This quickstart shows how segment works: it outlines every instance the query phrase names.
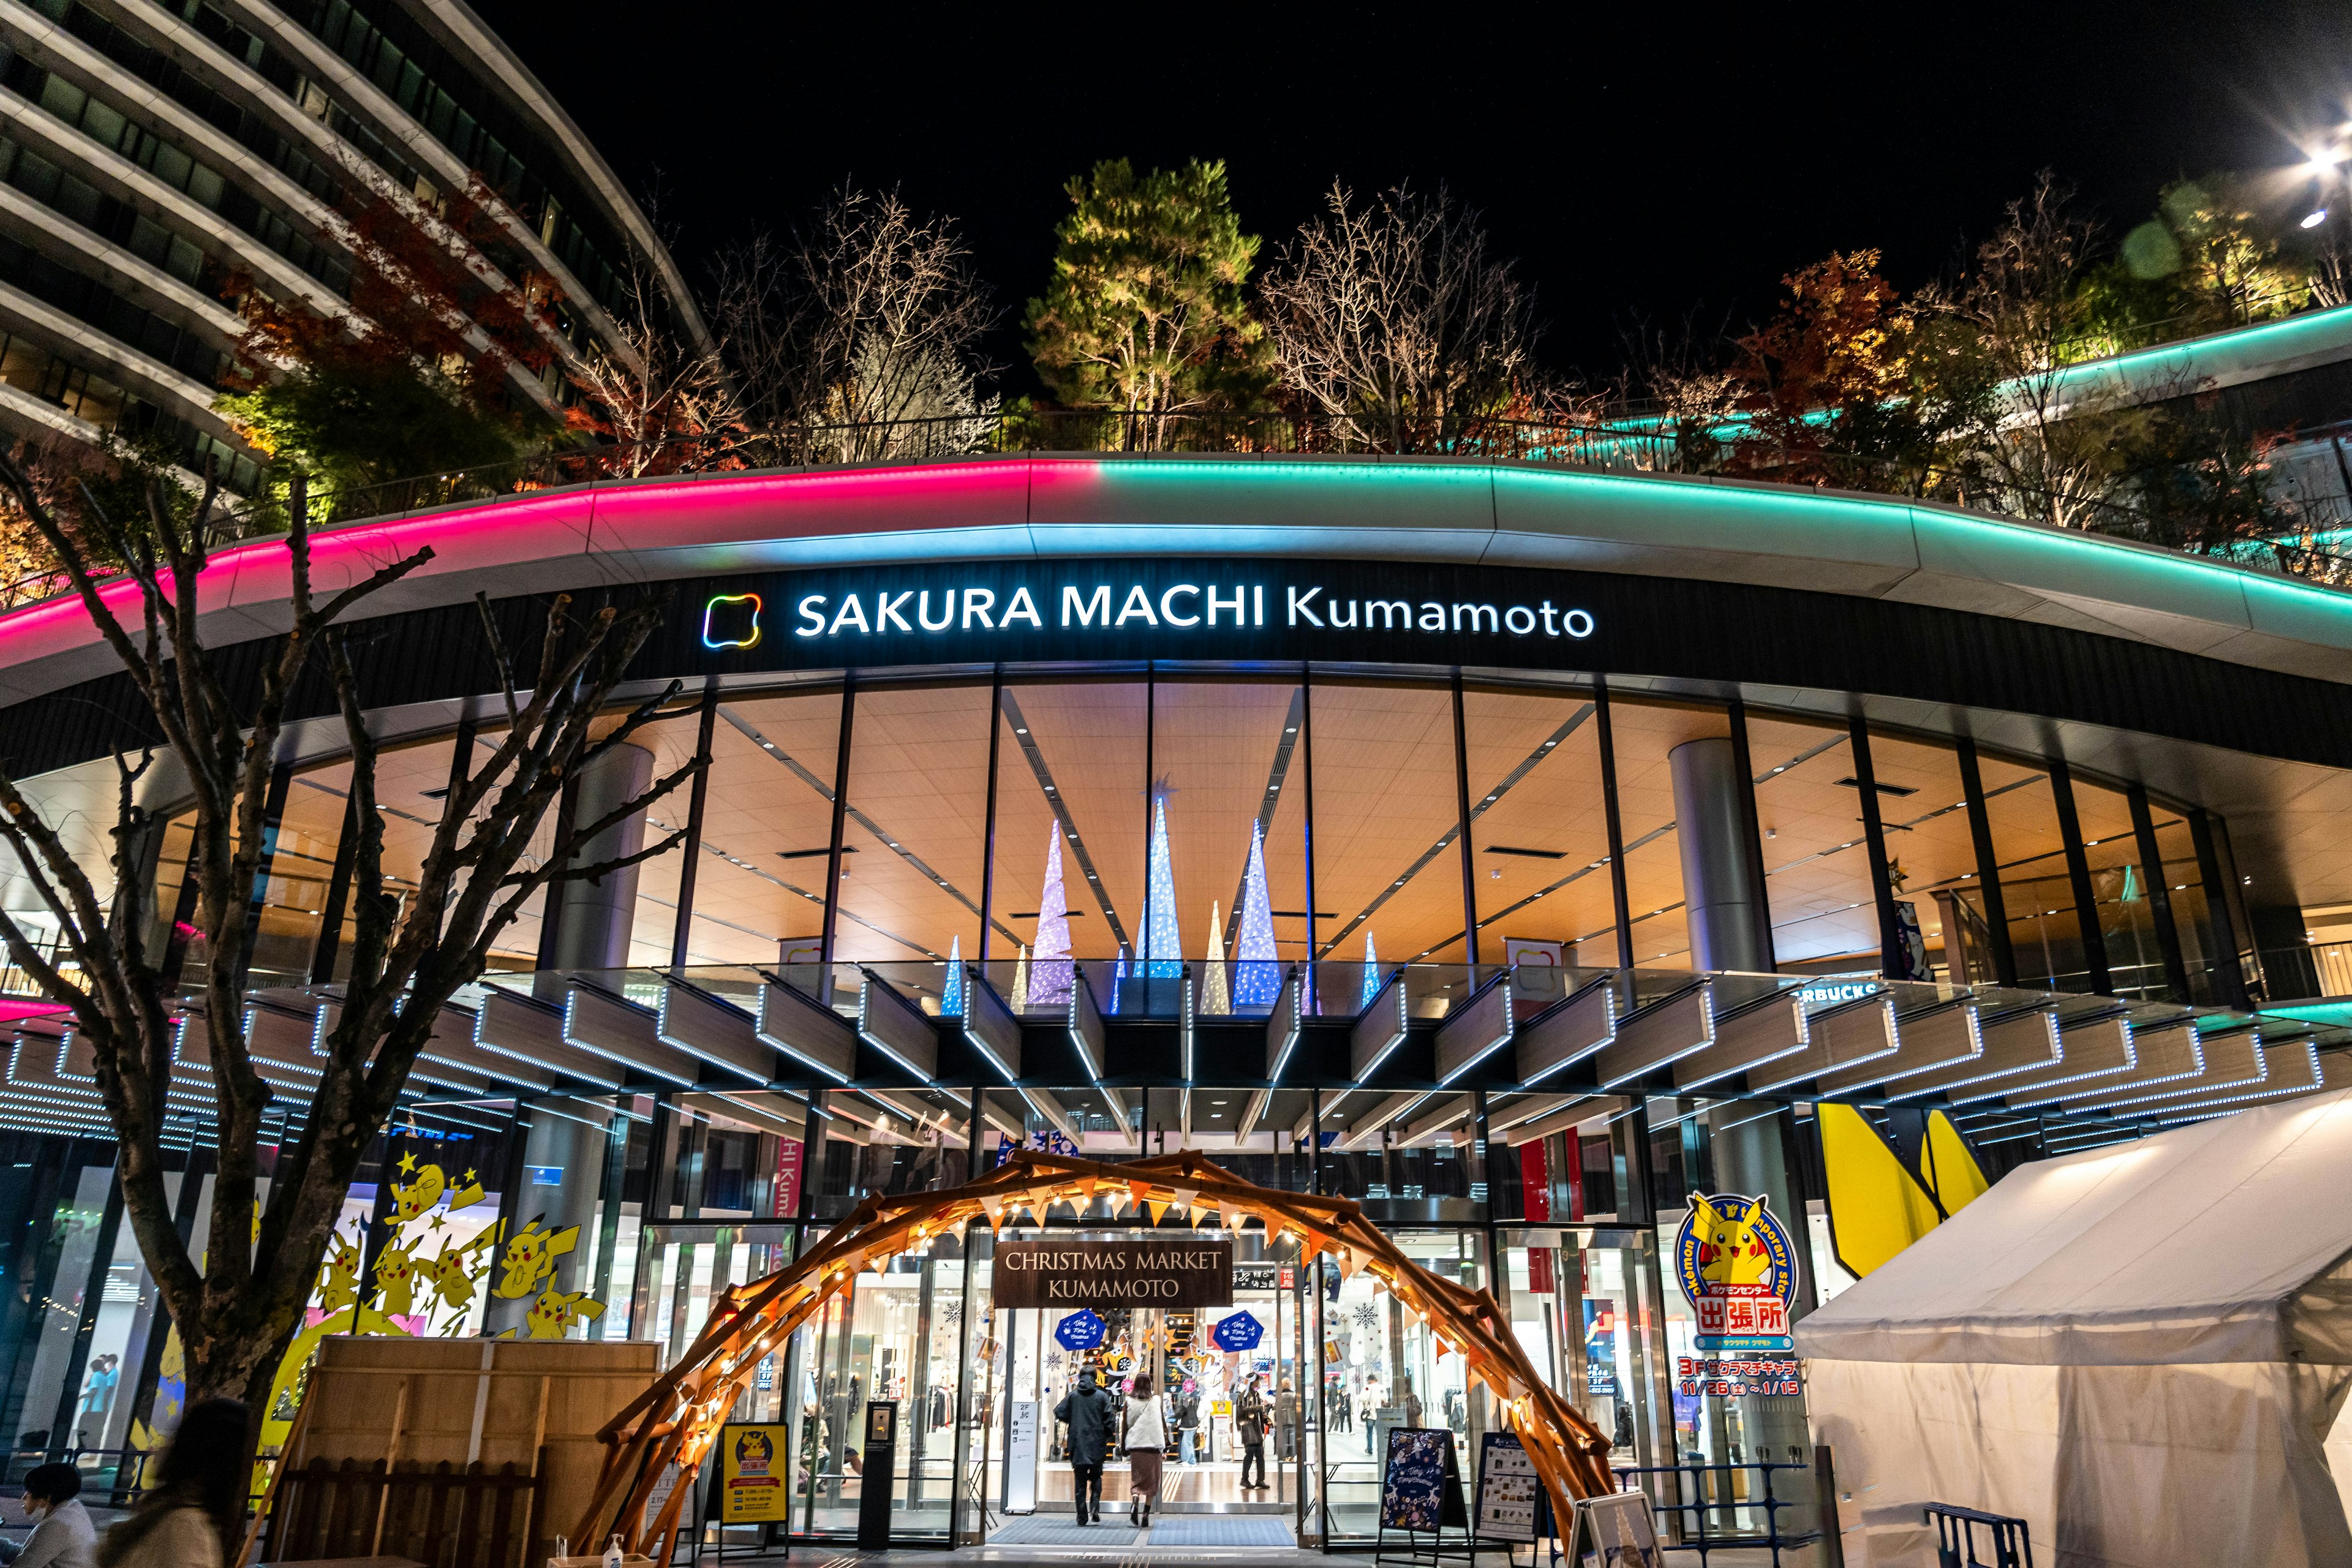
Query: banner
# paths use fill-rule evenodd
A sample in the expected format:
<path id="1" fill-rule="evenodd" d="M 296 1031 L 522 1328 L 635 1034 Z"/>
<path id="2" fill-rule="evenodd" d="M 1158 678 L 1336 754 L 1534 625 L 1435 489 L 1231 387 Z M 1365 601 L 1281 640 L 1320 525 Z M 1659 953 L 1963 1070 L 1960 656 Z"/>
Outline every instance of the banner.
<path id="1" fill-rule="evenodd" d="M 726 1424 L 721 1429 L 719 1441 L 722 1521 L 732 1524 L 786 1521 L 789 1516 L 791 1489 L 788 1484 L 789 1426 L 784 1424 Z"/>
<path id="2" fill-rule="evenodd" d="M 796 1217 L 798 1214 L 803 1169 L 803 1143 L 797 1140 L 779 1137 L 774 1191 L 773 1217 L 782 1219 Z"/>

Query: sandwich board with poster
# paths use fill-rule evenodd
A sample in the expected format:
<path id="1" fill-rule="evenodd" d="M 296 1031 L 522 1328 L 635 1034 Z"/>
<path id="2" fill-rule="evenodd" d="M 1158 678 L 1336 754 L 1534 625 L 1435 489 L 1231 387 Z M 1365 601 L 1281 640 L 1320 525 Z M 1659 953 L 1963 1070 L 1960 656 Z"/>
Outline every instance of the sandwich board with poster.
<path id="1" fill-rule="evenodd" d="M 1631 1491 L 1576 1500 L 1567 1552 L 1573 1568 L 1665 1568 L 1665 1559 L 1658 1541 L 1649 1497 L 1641 1491 Z"/>
<path id="2" fill-rule="evenodd" d="M 1423 1549 L 1420 1537 L 1428 1536 L 1430 1559 L 1433 1563 L 1443 1548 L 1457 1555 L 1467 1554 L 1469 1523 L 1453 1434 L 1448 1428 L 1396 1427 L 1390 1429 L 1383 1479 L 1376 1561 L 1386 1552 L 1386 1534 L 1392 1530 L 1405 1531 L 1412 1556 L 1419 1559 Z M 1442 1531 L 1448 1527 L 1465 1531 L 1464 1542 L 1444 1544 Z"/>
<path id="3" fill-rule="evenodd" d="M 1489 1432 L 1484 1435 L 1473 1512 L 1474 1534 L 1482 1541 L 1531 1543 L 1554 1534 L 1548 1497 L 1530 1458 L 1519 1437 L 1510 1433 Z"/>

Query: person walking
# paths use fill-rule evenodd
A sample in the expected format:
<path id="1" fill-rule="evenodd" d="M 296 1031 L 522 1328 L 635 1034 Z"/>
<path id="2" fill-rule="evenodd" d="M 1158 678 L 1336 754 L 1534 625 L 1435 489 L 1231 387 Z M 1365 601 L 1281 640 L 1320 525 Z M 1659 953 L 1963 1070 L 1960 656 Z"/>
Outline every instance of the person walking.
<path id="1" fill-rule="evenodd" d="M 1273 1403 L 1277 1461 L 1287 1464 L 1296 1458 L 1299 1402 L 1291 1382 L 1284 1379 Z"/>
<path id="2" fill-rule="evenodd" d="M 95 1553 L 99 1568 L 222 1568 L 224 1531 L 242 1515 L 249 1478 L 246 1458 L 247 1407 L 236 1400 L 205 1399 L 187 1411 L 161 1463 L 156 1483 L 132 1511 L 110 1529 Z"/>
<path id="3" fill-rule="evenodd" d="M 1267 1489 L 1265 1479 L 1265 1446 L 1267 1426 L 1267 1404 L 1259 1387 L 1259 1374 L 1252 1373 L 1234 1407 L 1234 1423 L 1237 1441 L 1243 1446 L 1243 1460 L 1239 1489 Z M 1252 1483 L 1253 1466 L 1257 1480 Z"/>
<path id="4" fill-rule="evenodd" d="M 1068 1449 L 1073 1475 L 1076 1524 L 1085 1525 L 1097 1521 L 1100 1516 L 1102 1476 L 1113 1411 L 1112 1399 L 1097 1386 L 1092 1368 L 1079 1371 L 1076 1384 L 1055 1407 L 1054 1417 L 1068 1428 Z"/>
<path id="5" fill-rule="evenodd" d="M 94 1524 L 79 1497 L 82 1488 L 80 1471 L 70 1464 L 50 1463 L 35 1467 L 24 1477 L 22 1505 L 25 1517 L 35 1525 L 32 1532 L 10 1562 L 26 1568 L 96 1568 L 97 1538 Z"/>
<path id="6" fill-rule="evenodd" d="M 1176 1402 L 1176 1418 L 1181 1436 L 1181 1462 L 1189 1468 L 1197 1462 L 1197 1447 L 1200 1421 L 1200 1403 L 1196 1382 L 1188 1378 L 1183 1383 L 1181 1394 Z"/>
<path id="7" fill-rule="evenodd" d="M 1155 1395 L 1153 1379 L 1147 1373 L 1137 1377 L 1123 1411 L 1121 1444 L 1129 1461 L 1130 1472 L 1130 1523 L 1145 1529 L 1150 1525 L 1151 1506 L 1160 1490 L 1164 1453 L 1168 1438 L 1167 1420 L 1162 1400 Z"/>

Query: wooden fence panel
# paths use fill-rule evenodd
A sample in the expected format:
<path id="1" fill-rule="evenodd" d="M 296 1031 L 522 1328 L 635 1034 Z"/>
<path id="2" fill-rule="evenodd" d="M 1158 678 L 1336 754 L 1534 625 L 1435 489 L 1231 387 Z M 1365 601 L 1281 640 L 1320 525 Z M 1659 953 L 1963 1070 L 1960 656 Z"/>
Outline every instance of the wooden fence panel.
<path id="1" fill-rule="evenodd" d="M 273 1503 L 261 1556 L 264 1562 L 279 1563 L 386 1555 L 405 1557 L 435 1568 L 529 1568 L 523 1523 L 541 1500 L 541 1479 L 509 1461 L 492 1469 L 478 1461 L 459 1468 L 446 1460 L 428 1467 L 404 1461 L 387 1475 L 383 1462 L 318 1458 L 285 1479 Z"/>

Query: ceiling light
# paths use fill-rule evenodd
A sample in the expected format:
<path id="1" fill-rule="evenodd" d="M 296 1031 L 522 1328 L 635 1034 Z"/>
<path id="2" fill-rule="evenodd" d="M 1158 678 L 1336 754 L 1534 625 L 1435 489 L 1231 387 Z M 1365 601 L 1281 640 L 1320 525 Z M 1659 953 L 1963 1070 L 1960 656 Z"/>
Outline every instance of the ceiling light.
<path id="1" fill-rule="evenodd" d="M 2315 210 L 2300 220 L 2299 227 L 2307 230 L 2315 228 L 2325 222 L 2328 215 L 2325 207 Z"/>

